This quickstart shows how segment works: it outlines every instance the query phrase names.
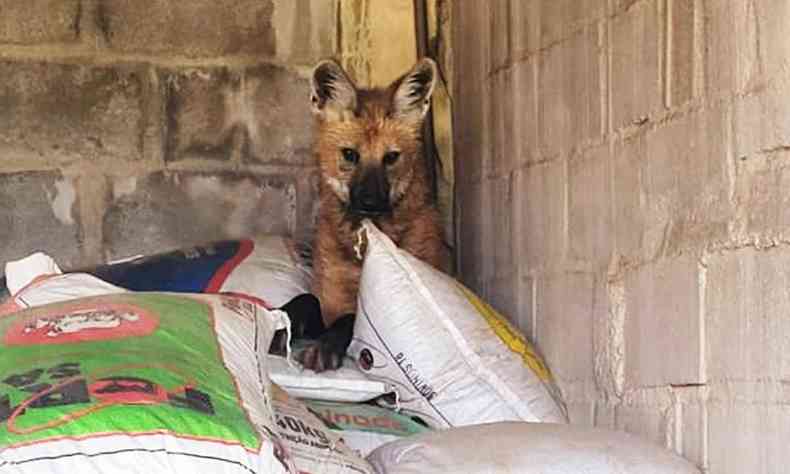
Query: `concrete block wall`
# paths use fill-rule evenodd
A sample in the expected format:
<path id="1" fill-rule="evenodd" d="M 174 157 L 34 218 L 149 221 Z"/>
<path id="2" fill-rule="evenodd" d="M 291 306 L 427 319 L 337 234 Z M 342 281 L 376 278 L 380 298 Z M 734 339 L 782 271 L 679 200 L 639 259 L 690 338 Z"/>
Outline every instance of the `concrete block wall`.
<path id="1" fill-rule="evenodd" d="M 312 120 L 309 110 L 307 74 L 317 59 L 338 55 L 338 0 L 265 0 L 250 2 L 227 0 L 192 0 L 184 3 L 165 0 L 0 0 L 0 263 L 39 249 L 51 253 L 65 266 L 84 265 L 109 259 L 223 238 L 267 232 L 306 237 L 313 226 L 317 171 L 311 152 Z"/>
<path id="2" fill-rule="evenodd" d="M 453 96 L 458 267 L 465 282 L 513 319 L 539 344 L 568 402 L 573 422 L 630 431 L 679 452 L 712 474 L 786 472 L 790 456 L 784 448 L 790 436 L 790 315 L 790 34 L 790 2 L 777 0 L 473 0 L 453 3 Z"/>

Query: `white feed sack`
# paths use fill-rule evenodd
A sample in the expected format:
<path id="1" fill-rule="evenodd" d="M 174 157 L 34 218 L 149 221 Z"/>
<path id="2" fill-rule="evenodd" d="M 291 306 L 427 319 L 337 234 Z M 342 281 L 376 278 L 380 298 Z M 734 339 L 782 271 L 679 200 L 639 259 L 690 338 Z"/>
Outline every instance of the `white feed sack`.
<path id="1" fill-rule="evenodd" d="M 0 316 L 0 471 L 18 474 L 209 473 L 269 474 L 297 472 L 276 431 L 263 348 L 268 348 L 274 331 L 288 325 L 285 313 L 269 310 L 250 300 L 231 296 L 130 292 L 66 300 Z"/>
<path id="2" fill-rule="evenodd" d="M 346 358 L 343 365 L 338 370 L 318 372 L 302 368 L 297 361 L 274 355 L 270 355 L 266 358 L 271 380 L 293 397 L 318 400 L 353 402 L 360 402 L 373 399 L 388 392 L 388 388 L 385 383 L 367 378 L 356 366 L 350 358 Z"/>
<path id="3" fill-rule="evenodd" d="M 419 416 L 432 426 L 439 428 L 508 420 L 551 422 L 567 422 L 566 410 L 548 369 L 529 342 L 505 319 L 458 282 L 401 250 L 367 220 L 364 225 L 367 241 L 358 299 L 357 317 L 349 352 L 369 377 L 389 383 L 397 393 L 400 407 Z"/>
<path id="4" fill-rule="evenodd" d="M 220 291 L 242 293 L 252 295 L 263 299 L 272 307 L 280 307 L 298 295 L 310 292 L 312 281 L 312 269 L 306 265 L 300 255 L 295 241 L 284 237 L 271 235 L 262 235 L 253 240 L 254 246 L 250 254 L 244 259 L 228 274 L 227 278 L 222 284 Z"/>
<path id="5" fill-rule="evenodd" d="M 0 304 L 0 316 L 33 307 L 89 296 L 95 296 L 126 292 L 127 290 L 110 284 L 91 275 L 83 273 L 72 273 L 66 274 L 40 275 Z"/>
<path id="6" fill-rule="evenodd" d="M 687 461 L 671 452 L 625 433 L 567 425 L 538 423 L 506 422 L 456 428 L 420 435 L 384 445 L 369 455 L 368 459 L 380 474 L 413 474 L 436 473 L 493 474 L 513 473 L 531 474 L 699 474 L 699 470 Z"/>

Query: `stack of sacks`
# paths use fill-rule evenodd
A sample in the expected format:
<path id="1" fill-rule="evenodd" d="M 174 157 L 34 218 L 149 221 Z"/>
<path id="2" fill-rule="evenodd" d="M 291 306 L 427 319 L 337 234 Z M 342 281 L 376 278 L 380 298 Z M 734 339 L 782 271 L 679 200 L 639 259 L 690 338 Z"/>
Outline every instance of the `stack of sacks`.
<path id="1" fill-rule="evenodd" d="M 289 397 L 270 380 L 268 349 L 275 331 L 288 328 L 287 314 L 267 308 L 258 298 L 243 296 L 153 292 L 133 293 L 85 273 L 58 274 L 59 270 L 40 255 L 6 266 L 14 302 L 0 318 L 0 381 L 0 421 L 0 472 L 48 474 L 77 472 L 146 473 L 198 472 L 264 474 L 276 473 L 307 474 L 375 473 L 367 461 L 348 446 L 301 402 Z"/>
<path id="2" fill-rule="evenodd" d="M 61 450 L 74 459 L 87 458 L 98 465 L 81 464 L 78 472 L 114 472 L 122 466 L 129 472 L 225 472 L 374 473 L 460 472 L 469 473 L 689 473 L 699 471 L 679 457 L 622 433 L 565 426 L 567 413 L 548 369 L 530 343 L 501 316 L 456 281 L 403 252 L 368 221 L 364 226 L 367 238 L 355 334 L 345 366 L 337 372 L 317 374 L 297 368 L 292 361 L 265 353 L 273 331 L 287 324 L 282 313 L 270 310 L 309 290 L 309 269 L 293 257 L 292 244 L 278 237 L 255 239 L 254 252 L 245 250 L 245 241 L 219 243 L 105 267 L 93 272 L 132 289 L 248 293 L 255 297 L 163 294 L 135 295 L 87 274 L 56 275 L 60 271 L 44 258 L 35 258 L 37 271 L 22 271 L 31 260 L 9 272 L 13 296 L 0 305 L 0 324 L 4 308 L 15 319 L 22 309 L 55 302 L 61 305 L 81 296 L 117 294 L 106 298 L 184 298 L 166 305 L 172 313 L 199 314 L 199 310 L 176 310 L 202 303 L 212 306 L 215 339 L 230 376 L 238 388 L 238 404 L 261 444 L 243 443 L 244 421 L 235 416 L 186 422 L 159 415 L 158 439 L 124 425 L 108 436 L 110 451 L 144 452 L 139 470 L 125 466 L 125 458 L 105 458 L 93 437 L 73 437 L 74 428 L 111 409 L 152 409 L 171 399 L 171 411 L 184 406 L 205 410 L 211 387 L 202 371 L 187 383 L 177 380 L 208 361 L 198 360 L 158 381 L 154 362 L 145 362 L 153 374 L 133 366 L 120 377 L 104 377 L 104 372 L 86 374 L 88 397 L 87 413 L 62 411 L 27 423 L 52 435 L 45 444 L 20 442 L 15 432 L 0 433 L 0 471 L 11 466 L 18 472 L 64 472 L 75 467 L 67 463 L 43 462 L 25 449 L 36 446 Z M 63 381 L 72 382 L 69 362 L 65 359 L 58 368 L 36 366 L 16 375 L 44 378 L 11 394 L 4 410 L 0 391 L 0 419 L 13 418 L 12 428 L 18 432 L 22 413 L 39 414 L 53 394 L 40 392 L 54 385 L 54 398 L 61 397 Z M 193 354 L 191 327 L 181 335 L 170 329 L 166 337 L 186 345 L 167 353 L 167 360 L 181 361 L 178 350 Z M 195 449 L 205 447 L 192 442 L 208 443 L 206 463 L 196 464 Z M 101 395 L 101 388 L 114 393 L 149 392 L 157 396 L 122 395 L 117 399 Z M 38 335 L 57 331 L 24 317 L 26 327 L 40 326 Z M 373 399 L 400 412 L 359 402 Z M 236 320 L 238 330 L 228 331 L 227 319 Z M 86 307 L 76 307 L 78 327 Z M 123 341 L 140 345 L 137 334 Z M 120 327 L 136 319 L 120 317 Z M 146 280 L 157 267 L 157 279 Z M 197 437 L 187 429 L 204 430 Z M 170 444 L 160 451 L 155 442 Z M 246 268 L 234 281 L 233 273 Z M 79 351 L 91 360 L 90 351 Z"/>
<path id="3" fill-rule="evenodd" d="M 654 474 L 699 472 L 695 467 L 674 454 L 622 433 L 567 426 L 567 414 L 559 392 L 546 365 L 525 337 L 505 319 L 460 283 L 401 250 L 370 222 L 365 221 L 361 235 L 366 247 L 360 286 L 354 336 L 349 352 L 363 372 L 394 387 L 398 404 L 404 411 L 418 416 L 439 430 L 391 442 L 374 450 L 367 456 L 379 473 L 388 474 L 437 472 L 492 473 L 508 472 L 553 474 L 644 473 Z"/>
<path id="4" fill-rule="evenodd" d="M 258 348 L 267 346 L 274 332 L 287 324 L 286 316 L 246 299 L 228 296 L 162 293 L 133 293 L 114 288 L 112 294 L 75 298 L 7 314 L 0 318 L 0 420 L 0 472 L 40 474 L 86 472 L 148 474 L 182 472 L 261 473 L 296 473 L 295 461 L 276 434 L 275 416 L 271 407 L 268 376 Z"/>

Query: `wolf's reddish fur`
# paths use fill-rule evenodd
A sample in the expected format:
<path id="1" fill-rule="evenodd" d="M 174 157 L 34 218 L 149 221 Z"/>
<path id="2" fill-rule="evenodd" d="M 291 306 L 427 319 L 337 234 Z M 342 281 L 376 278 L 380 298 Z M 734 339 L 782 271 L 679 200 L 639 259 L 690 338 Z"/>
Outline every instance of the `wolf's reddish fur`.
<path id="1" fill-rule="evenodd" d="M 436 75 L 435 65 L 429 60 L 422 60 L 408 73 L 385 89 L 358 90 L 338 65 L 332 62 L 324 62 L 317 67 L 313 79 L 313 103 L 317 118 L 316 153 L 320 164 L 321 180 L 319 189 L 320 205 L 314 252 L 315 281 L 313 290 L 321 302 L 325 322 L 330 325 L 341 315 L 354 312 L 362 263 L 355 256 L 356 234 L 362 218 L 349 209 L 349 195 L 365 173 L 383 173 L 391 203 L 390 212 L 371 218 L 397 245 L 428 263 L 441 268 L 446 258 L 437 211 L 432 202 L 431 185 L 422 155 L 421 130 Z M 343 158 L 343 149 L 356 151 L 358 162 L 352 164 Z M 398 154 L 396 161 L 389 164 L 383 157 L 392 151 Z"/>

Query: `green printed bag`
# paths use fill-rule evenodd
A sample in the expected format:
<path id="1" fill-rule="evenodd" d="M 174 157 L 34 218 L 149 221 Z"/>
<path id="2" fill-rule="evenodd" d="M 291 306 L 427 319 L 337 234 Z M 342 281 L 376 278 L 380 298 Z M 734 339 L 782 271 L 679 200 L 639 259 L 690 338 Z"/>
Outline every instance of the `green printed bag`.
<path id="1" fill-rule="evenodd" d="M 294 473 L 290 457 L 277 438 L 265 367 L 261 364 L 275 330 L 288 323 L 284 313 L 268 310 L 256 302 L 242 297 L 156 293 L 122 293 L 67 301 L 34 308 L 0 317 L 0 472 L 33 473 L 121 472 L 150 474 L 180 472 L 243 473 Z"/>

